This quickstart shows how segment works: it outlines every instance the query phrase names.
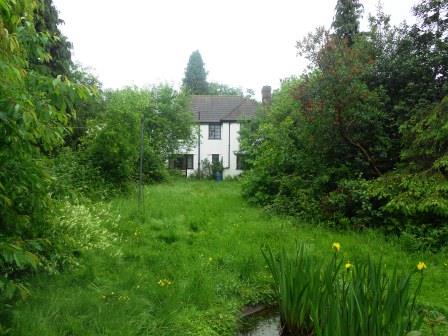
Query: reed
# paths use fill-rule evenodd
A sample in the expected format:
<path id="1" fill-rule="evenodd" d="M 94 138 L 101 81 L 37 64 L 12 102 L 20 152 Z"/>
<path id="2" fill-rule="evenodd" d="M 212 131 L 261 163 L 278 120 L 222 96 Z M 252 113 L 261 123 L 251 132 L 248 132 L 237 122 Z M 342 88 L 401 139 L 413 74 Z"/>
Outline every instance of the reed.
<path id="1" fill-rule="evenodd" d="M 424 277 L 424 269 L 416 270 L 405 273 L 387 269 L 382 260 L 376 262 L 369 257 L 351 262 L 344 261 L 339 253 L 340 245 L 333 244 L 334 254 L 321 258 L 313 255 L 307 245 L 299 243 L 293 254 L 288 254 L 284 248 L 275 254 L 270 247 L 263 248 L 262 252 L 272 274 L 281 317 L 284 335 L 369 336 L 405 335 L 420 328 L 423 319 L 416 310 L 416 299 L 420 291 Z M 413 276 L 418 276 L 417 285 L 414 289 L 411 285 Z"/>

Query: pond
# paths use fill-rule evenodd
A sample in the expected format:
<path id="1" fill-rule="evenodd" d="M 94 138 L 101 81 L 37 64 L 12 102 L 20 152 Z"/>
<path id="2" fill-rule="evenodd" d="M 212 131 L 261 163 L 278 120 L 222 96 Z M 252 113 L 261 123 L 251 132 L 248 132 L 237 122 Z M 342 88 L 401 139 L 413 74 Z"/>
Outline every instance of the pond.
<path id="1" fill-rule="evenodd" d="M 242 315 L 242 325 L 239 332 L 238 336 L 279 336 L 281 330 L 280 321 L 280 317 L 278 311 L 274 308 L 267 306 L 258 305 L 260 306 L 256 306 L 246 307 Z"/>

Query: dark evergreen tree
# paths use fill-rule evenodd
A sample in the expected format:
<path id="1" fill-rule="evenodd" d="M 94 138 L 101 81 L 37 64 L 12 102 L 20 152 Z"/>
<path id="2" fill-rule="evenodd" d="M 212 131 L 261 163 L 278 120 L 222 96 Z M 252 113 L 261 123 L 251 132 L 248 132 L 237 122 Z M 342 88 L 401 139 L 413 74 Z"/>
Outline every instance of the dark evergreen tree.
<path id="1" fill-rule="evenodd" d="M 204 67 L 204 63 L 198 49 L 190 55 L 189 61 L 187 67 L 185 71 L 185 76 L 183 80 L 183 84 L 184 86 L 190 94 L 208 94 L 208 84 L 206 80 L 207 73 Z"/>
<path id="2" fill-rule="evenodd" d="M 332 26 L 335 30 L 337 36 L 348 39 L 350 44 L 353 38 L 359 31 L 359 21 L 362 15 L 363 7 L 359 0 L 338 0 L 335 10 L 336 11 L 334 19 Z"/>

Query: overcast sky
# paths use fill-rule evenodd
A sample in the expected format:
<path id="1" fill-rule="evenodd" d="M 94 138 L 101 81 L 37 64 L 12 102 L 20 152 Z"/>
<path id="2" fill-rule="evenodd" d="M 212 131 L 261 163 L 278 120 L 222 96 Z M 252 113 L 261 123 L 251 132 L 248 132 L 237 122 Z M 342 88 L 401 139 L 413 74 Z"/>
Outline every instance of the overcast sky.
<path id="1" fill-rule="evenodd" d="M 214 81 L 234 86 L 253 89 L 259 98 L 262 85 L 271 85 L 274 89 L 279 87 L 280 79 L 301 73 L 306 65 L 305 61 L 296 55 L 295 43 L 316 27 L 323 25 L 329 27 L 332 21 L 336 0 L 228 0 L 224 1 L 208 0 L 65 0 L 53 0 L 65 24 L 60 28 L 73 44 L 74 60 L 91 69 L 99 78 L 106 88 L 117 88 L 128 85 L 147 86 L 163 82 L 179 87 L 191 52 L 199 49 L 205 63 L 209 81 Z M 417 0 L 383 0 L 384 11 L 392 16 L 392 22 L 397 24 L 404 20 L 410 21 L 412 6 Z M 367 13 L 376 11 L 377 0 L 361 0 L 365 7 L 364 22 L 367 18 Z"/>

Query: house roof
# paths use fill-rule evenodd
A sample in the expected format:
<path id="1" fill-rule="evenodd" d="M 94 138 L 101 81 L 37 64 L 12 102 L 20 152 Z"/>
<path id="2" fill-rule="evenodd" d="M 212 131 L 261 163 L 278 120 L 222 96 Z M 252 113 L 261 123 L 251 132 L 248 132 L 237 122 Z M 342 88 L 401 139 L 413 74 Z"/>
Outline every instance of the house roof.
<path id="1" fill-rule="evenodd" d="M 196 121 L 201 122 L 211 122 L 234 121 L 247 119 L 251 119 L 255 116 L 258 104 L 257 102 L 251 99 L 239 96 L 226 96 L 204 95 L 193 95 L 191 103 L 193 113 Z"/>

